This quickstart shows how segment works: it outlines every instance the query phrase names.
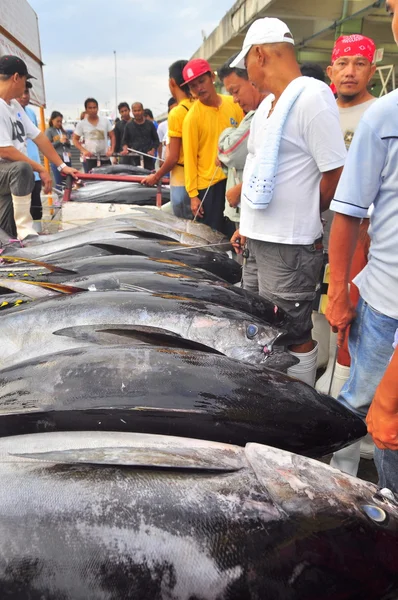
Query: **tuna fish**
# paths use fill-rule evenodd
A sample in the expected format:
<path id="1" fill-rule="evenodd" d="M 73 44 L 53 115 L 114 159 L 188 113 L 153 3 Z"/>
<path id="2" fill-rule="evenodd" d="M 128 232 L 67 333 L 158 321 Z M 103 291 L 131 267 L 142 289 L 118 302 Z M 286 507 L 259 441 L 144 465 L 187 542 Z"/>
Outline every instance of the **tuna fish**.
<path id="1" fill-rule="evenodd" d="M 48 433 L 0 439 L 0 586 L 2 597 L 11 600 L 124 600 L 128 598 L 143 600 L 335 600 L 391 600 L 398 595 L 398 503 L 392 493 L 344 474 L 316 461 L 254 443 L 243 448 L 195 440 L 117 433 L 84 432 L 80 433 Z"/>
<path id="2" fill-rule="evenodd" d="M 2 348 L 0 366 L 4 367 L 51 352 L 55 352 L 82 345 L 81 332 L 83 326 L 94 326 L 94 338 L 96 329 L 111 329 L 117 331 L 117 337 L 145 338 L 150 341 L 160 335 L 180 340 L 187 340 L 248 363 L 284 369 L 293 364 L 291 355 L 274 346 L 276 341 L 283 335 L 283 331 L 245 313 L 208 303 L 164 294 L 116 291 L 112 292 L 83 293 L 41 300 L 5 311 L 1 318 L 0 343 Z"/>
<path id="3" fill-rule="evenodd" d="M 110 203 L 125 204 L 143 206 L 156 206 L 157 188 L 143 186 L 139 184 L 129 182 L 105 181 L 99 181 L 71 192 L 71 200 L 75 202 L 104 203 Z M 170 201 L 170 189 L 166 186 L 162 186 L 162 204 Z"/>
<path id="4" fill-rule="evenodd" d="M 284 314 L 273 304 L 259 296 L 237 287 L 226 283 L 200 279 L 187 275 L 177 274 L 165 270 L 161 272 L 140 272 L 116 271 L 109 273 L 102 272 L 87 276 L 71 277 L 59 283 L 37 282 L 7 278 L 3 283 L 4 287 L 34 299 L 59 295 L 61 293 L 74 293 L 85 290 L 90 291 L 104 291 L 113 290 L 154 292 L 205 301 L 241 311 L 257 317 L 268 323 L 278 326 L 282 326 L 284 322 Z"/>
<path id="5" fill-rule="evenodd" d="M 238 283 L 241 279 L 241 266 L 235 261 L 229 258 L 227 254 L 201 248 L 190 248 L 175 242 L 171 242 L 152 239 L 138 239 L 130 236 L 118 239 L 100 240 L 85 243 L 67 250 L 46 253 L 38 247 L 32 248 L 35 252 L 30 253 L 31 247 L 24 248 L 18 251 L 13 248 L 11 250 L 12 255 L 16 257 L 34 259 L 63 266 L 63 263 L 93 257 L 117 255 L 146 256 L 163 260 L 176 261 L 197 268 L 206 270 L 231 283 Z M 3 272 L 8 269 L 4 267 Z"/>
<path id="6" fill-rule="evenodd" d="M 252 441 L 315 457 L 331 453 L 365 435 L 366 429 L 364 422 L 332 398 L 319 394 L 314 388 L 280 373 L 246 364 L 221 356 L 198 351 L 146 346 L 94 346 L 70 350 L 34 359 L 0 371 L 0 436 L 50 431 L 71 430 L 129 431 L 184 436 L 242 445 Z"/>

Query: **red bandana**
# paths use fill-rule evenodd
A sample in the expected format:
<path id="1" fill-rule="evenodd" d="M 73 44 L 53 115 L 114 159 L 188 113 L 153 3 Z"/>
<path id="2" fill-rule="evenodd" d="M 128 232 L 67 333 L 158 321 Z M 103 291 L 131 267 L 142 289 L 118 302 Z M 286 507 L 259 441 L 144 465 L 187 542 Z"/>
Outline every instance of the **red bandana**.
<path id="1" fill-rule="evenodd" d="M 368 59 L 370 63 L 373 63 L 376 49 L 376 46 L 373 40 L 362 35 L 353 34 L 349 36 L 343 36 L 339 37 L 335 44 L 332 55 L 332 64 L 338 59 L 347 56 L 362 56 Z"/>

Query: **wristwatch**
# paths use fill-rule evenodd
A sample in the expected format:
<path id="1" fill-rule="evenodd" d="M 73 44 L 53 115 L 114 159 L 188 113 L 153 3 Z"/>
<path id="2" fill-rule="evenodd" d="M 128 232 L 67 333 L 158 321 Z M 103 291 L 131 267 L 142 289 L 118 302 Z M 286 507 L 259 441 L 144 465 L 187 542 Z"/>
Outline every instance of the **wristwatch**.
<path id="1" fill-rule="evenodd" d="M 65 168 L 68 166 L 63 162 L 57 167 L 57 170 L 60 172 Z"/>

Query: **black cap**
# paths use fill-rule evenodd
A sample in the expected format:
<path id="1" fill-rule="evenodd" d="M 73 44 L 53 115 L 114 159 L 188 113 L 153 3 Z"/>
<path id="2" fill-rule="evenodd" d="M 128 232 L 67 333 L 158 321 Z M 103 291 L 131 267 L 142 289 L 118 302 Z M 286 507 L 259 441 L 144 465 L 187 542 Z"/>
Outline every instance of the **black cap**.
<path id="1" fill-rule="evenodd" d="M 26 76 L 27 79 L 37 79 L 29 74 L 26 63 L 18 57 L 13 55 L 5 55 L 0 57 L 0 75 L 13 75 L 17 73 L 21 76 Z"/>

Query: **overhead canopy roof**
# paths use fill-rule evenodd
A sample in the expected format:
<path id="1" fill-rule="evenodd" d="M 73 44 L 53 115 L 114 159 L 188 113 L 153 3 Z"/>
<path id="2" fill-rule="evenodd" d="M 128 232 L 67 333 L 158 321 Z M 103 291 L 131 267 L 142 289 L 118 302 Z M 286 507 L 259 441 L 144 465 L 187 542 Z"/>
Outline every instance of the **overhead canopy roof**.
<path id="1" fill-rule="evenodd" d="M 364 0 L 237 0 L 222 20 L 219 25 L 203 43 L 192 58 L 200 57 L 207 59 L 215 70 L 222 65 L 234 54 L 240 50 L 246 32 L 252 22 L 259 17 L 278 17 L 287 23 L 294 36 L 300 62 L 313 61 L 325 66 L 330 63 L 331 51 L 336 37 L 341 34 L 361 33 L 374 39 L 378 48 L 384 48 L 384 57 L 380 65 L 398 64 L 398 50 L 391 31 L 391 19 L 386 13 L 384 0 L 373 2 Z"/>

